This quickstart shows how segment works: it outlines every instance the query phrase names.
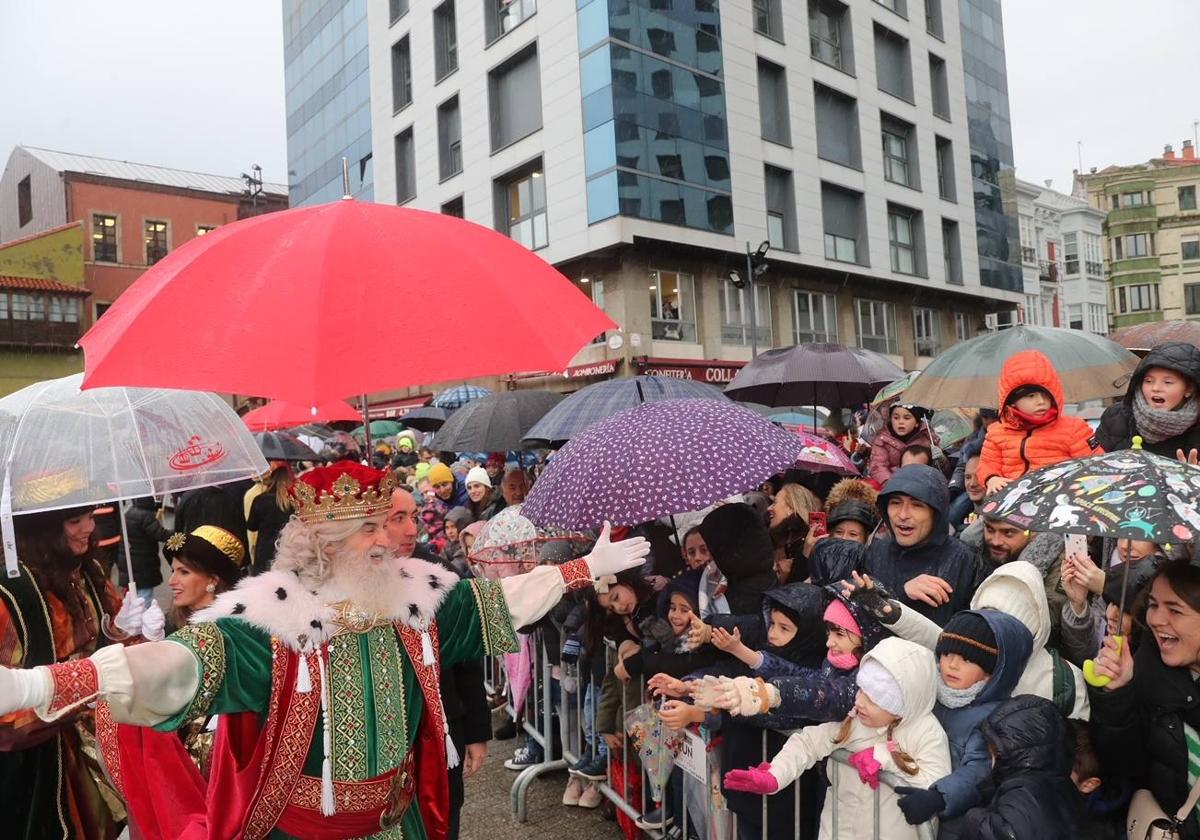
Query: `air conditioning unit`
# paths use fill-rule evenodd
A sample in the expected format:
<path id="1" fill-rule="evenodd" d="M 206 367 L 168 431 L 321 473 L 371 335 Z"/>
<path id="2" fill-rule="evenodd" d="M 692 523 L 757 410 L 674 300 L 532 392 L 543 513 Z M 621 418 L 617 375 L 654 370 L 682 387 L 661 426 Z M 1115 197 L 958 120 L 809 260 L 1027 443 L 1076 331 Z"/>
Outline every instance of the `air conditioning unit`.
<path id="1" fill-rule="evenodd" d="M 988 330 L 993 331 L 1010 328 L 1025 323 L 1024 313 L 1022 309 L 1017 309 L 985 314 L 985 325 Z"/>

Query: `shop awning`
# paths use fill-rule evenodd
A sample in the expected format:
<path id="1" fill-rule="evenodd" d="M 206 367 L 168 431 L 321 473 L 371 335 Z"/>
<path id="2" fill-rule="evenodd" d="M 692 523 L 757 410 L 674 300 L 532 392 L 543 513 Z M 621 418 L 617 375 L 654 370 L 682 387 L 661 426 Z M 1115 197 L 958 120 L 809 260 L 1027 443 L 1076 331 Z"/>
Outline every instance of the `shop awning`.
<path id="1" fill-rule="evenodd" d="M 746 363 L 742 361 L 711 359 L 698 360 L 642 356 L 633 359 L 639 374 L 665 376 L 699 381 L 720 386 L 729 382 Z"/>

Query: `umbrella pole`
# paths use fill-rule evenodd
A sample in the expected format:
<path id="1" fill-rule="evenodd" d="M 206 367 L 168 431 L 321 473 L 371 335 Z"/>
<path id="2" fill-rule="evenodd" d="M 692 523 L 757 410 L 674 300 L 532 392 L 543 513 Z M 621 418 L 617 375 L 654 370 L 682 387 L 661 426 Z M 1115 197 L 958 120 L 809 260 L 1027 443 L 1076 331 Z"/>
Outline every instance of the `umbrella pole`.
<path id="1" fill-rule="evenodd" d="M 128 590 L 136 593 L 136 586 L 132 564 L 130 548 L 128 537 L 123 504 L 120 500 L 115 503 L 115 511 L 118 516 L 120 525 L 122 543 L 127 569 L 129 583 Z"/>
<path id="2" fill-rule="evenodd" d="M 368 401 L 366 393 L 361 395 L 361 401 L 364 427 L 365 449 L 364 455 L 367 465 L 371 464 L 370 454 L 372 451 L 372 445 L 370 423 L 368 413 Z"/>
<path id="3" fill-rule="evenodd" d="M 669 518 L 675 538 L 677 547 L 678 547 L 682 554 L 684 550 L 683 541 L 681 541 L 674 515 L 672 513 Z"/>

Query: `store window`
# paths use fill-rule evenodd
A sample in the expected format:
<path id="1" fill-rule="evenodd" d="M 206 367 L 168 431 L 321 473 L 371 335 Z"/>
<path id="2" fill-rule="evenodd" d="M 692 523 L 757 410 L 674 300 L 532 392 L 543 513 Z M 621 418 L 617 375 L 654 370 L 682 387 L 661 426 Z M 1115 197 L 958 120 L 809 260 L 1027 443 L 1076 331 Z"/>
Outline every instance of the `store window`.
<path id="1" fill-rule="evenodd" d="M 652 338 L 658 340 L 696 342 L 696 317 L 693 276 L 686 273 L 653 269 L 649 274 L 649 299 L 651 314 Z"/>

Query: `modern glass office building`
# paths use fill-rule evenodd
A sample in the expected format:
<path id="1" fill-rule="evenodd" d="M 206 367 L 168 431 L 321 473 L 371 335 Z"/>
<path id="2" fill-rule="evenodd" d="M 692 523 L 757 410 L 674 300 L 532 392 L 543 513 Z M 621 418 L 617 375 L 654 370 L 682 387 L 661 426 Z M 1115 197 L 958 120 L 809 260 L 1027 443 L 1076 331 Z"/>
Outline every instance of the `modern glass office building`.
<path id="1" fill-rule="evenodd" d="M 732 232 L 733 217 L 720 32 L 720 12 L 714 2 L 661 11 L 661 4 L 646 0 L 589 0 L 579 6 L 578 21 L 589 222 L 594 223 L 618 214 L 726 233 Z"/>
<path id="2" fill-rule="evenodd" d="M 981 285 L 1011 291 L 1021 291 L 1023 286 L 1015 191 L 1014 163 L 1004 39 L 1000 0 L 959 0 L 964 76 Z"/>
<path id="3" fill-rule="evenodd" d="M 283 8 L 289 200 L 292 207 L 335 200 L 343 195 L 342 159 L 348 160 L 351 193 L 359 199 L 374 200 L 366 0 L 284 0 Z"/>

